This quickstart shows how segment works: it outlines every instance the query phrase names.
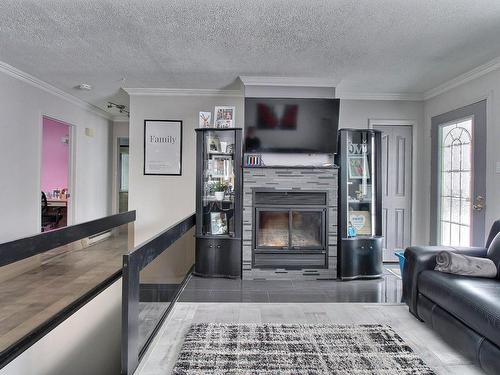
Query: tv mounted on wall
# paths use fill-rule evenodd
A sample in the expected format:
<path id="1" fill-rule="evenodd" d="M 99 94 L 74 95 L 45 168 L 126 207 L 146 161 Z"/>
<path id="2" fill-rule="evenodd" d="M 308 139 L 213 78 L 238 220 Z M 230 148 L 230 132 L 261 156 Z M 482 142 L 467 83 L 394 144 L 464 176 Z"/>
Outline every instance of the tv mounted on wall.
<path id="1" fill-rule="evenodd" d="M 339 99 L 274 98 L 245 98 L 245 153 L 298 153 L 321 154 L 334 154 L 336 150 L 340 103 Z"/>

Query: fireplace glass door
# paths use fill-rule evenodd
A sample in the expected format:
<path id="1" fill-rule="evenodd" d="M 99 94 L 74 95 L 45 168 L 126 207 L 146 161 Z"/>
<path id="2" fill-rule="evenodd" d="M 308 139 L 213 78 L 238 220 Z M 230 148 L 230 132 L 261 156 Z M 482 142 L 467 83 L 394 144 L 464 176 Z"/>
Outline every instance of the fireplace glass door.
<path id="1" fill-rule="evenodd" d="M 325 224 L 325 209 L 279 209 L 257 208 L 256 213 L 256 249 L 267 249 L 296 250 L 317 250 L 325 248 L 324 232 Z"/>
<path id="2" fill-rule="evenodd" d="M 291 225 L 291 248 L 302 248 L 315 249 L 322 248 L 322 239 L 323 211 L 291 211 L 291 216 L 292 220 Z"/>
<path id="3" fill-rule="evenodd" d="M 257 247 L 262 248 L 272 247 L 273 248 L 284 248 L 288 247 L 290 234 L 289 229 L 289 210 L 258 210 L 257 242 Z"/>

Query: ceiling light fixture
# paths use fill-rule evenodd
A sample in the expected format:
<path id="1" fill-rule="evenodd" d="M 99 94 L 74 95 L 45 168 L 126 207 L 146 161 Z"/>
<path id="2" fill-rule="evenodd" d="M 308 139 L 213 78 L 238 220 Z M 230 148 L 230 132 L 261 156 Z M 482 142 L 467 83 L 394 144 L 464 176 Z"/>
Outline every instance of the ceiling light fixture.
<path id="1" fill-rule="evenodd" d="M 112 109 L 110 108 L 115 108 L 119 110 L 119 113 L 125 113 L 129 118 L 130 113 L 125 105 L 113 103 L 114 102 L 108 102 L 107 107 L 107 108 Z"/>

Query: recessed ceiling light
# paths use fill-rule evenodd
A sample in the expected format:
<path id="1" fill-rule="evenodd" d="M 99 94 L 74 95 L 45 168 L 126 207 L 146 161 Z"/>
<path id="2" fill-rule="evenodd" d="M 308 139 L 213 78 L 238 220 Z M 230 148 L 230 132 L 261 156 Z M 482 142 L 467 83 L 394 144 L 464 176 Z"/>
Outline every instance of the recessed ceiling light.
<path id="1" fill-rule="evenodd" d="M 90 91 L 92 88 L 93 87 L 89 84 L 86 83 L 82 83 L 78 85 L 78 89 L 83 90 Z"/>

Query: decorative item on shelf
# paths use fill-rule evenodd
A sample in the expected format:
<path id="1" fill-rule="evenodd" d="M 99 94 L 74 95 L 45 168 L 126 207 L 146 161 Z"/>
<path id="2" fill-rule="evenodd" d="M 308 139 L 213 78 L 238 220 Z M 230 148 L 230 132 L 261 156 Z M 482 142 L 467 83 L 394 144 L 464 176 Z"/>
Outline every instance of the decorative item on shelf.
<path id="1" fill-rule="evenodd" d="M 232 169 L 232 161 L 227 156 L 219 155 L 214 155 L 211 161 L 210 159 L 208 165 L 210 172 L 211 176 L 215 178 L 222 178 L 229 179 Z"/>
<path id="2" fill-rule="evenodd" d="M 226 153 L 227 146 L 227 142 L 223 141 L 221 141 L 220 144 L 220 150 L 221 148 L 220 152 L 222 153 Z"/>
<path id="3" fill-rule="evenodd" d="M 235 125 L 234 117 L 235 115 L 235 106 L 216 106 L 214 112 L 214 127 L 219 128 L 233 128 Z"/>
<path id="4" fill-rule="evenodd" d="M 355 227 L 353 226 L 351 221 L 350 220 L 348 226 L 348 230 L 347 234 L 348 238 L 353 238 L 357 236 L 357 231 Z"/>
<path id="5" fill-rule="evenodd" d="M 219 137 L 215 134 L 210 134 L 207 139 L 207 147 L 209 154 L 210 152 L 214 153 L 221 152 L 221 145 Z"/>
<path id="6" fill-rule="evenodd" d="M 211 187 L 214 194 L 216 200 L 221 201 L 224 199 L 225 191 L 226 191 L 228 187 L 227 184 L 222 181 L 216 181 Z"/>
<path id="7" fill-rule="evenodd" d="M 371 201 L 372 197 L 372 185 L 370 184 L 363 184 L 361 188 L 362 188 L 363 195 L 363 199 L 366 201 Z"/>
<path id="8" fill-rule="evenodd" d="M 370 173 L 368 161 L 366 155 L 360 156 L 351 156 L 351 154 L 348 158 L 349 164 L 349 178 L 354 179 L 370 179 Z"/>
<path id="9" fill-rule="evenodd" d="M 363 192 L 360 188 L 360 190 L 356 190 L 355 192 L 356 196 L 356 200 L 359 201 L 363 200 L 364 196 Z"/>
<path id="10" fill-rule="evenodd" d="M 259 167 L 264 166 L 261 155 L 259 154 L 246 154 L 245 157 L 245 166 L 250 167 Z"/>
<path id="11" fill-rule="evenodd" d="M 182 121 L 178 120 L 144 120 L 144 175 L 182 175 Z"/>
<path id="12" fill-rule="evenodd" d="M 349 211 L 349 220 L 350 224 L 354 227 L 359 235 L 365 235 L 372 236 L 371 223 L 371 217 L 369 211 Z"/>
<path id="13" fill-rule="evenodd" d="M 211 125 L 211 119 L 212 113 L 210 112 L 199 111 L 199 127 L 204 128 L 210 127 Z"/>
<path id="14" fill-rule="evenodd" d="M 228 234 L 228 229 L 226 213 L 222 212 L 212 212 L 210 213 L 211 225 L 211 233 L 214 235 L 221 235 Z"/>
<path id="15" fill-rule="evenodd" d="M 234 152 L 234 144 L 230 143 L 232 144 L 227 144 L 225 152 L 229 154 L 233 154 Z"/>

